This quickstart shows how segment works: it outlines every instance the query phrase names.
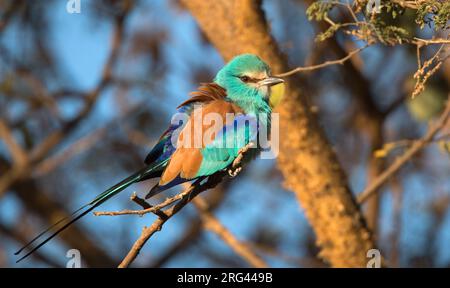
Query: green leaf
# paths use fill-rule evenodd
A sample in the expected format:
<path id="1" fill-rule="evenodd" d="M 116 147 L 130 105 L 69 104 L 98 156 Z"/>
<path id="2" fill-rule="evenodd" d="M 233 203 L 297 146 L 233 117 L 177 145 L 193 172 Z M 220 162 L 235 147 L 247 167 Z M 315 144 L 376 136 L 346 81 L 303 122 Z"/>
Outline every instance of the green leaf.
<path id="1" fill-rule="evenodd" d="M 310 21 L 313 20 L 320 21 L 327 17 L 329 12 L 334 6 L 332 3 L 322 1 L 318 1 L 311 4 L 306 11 L 307 16 Z"/>
<path id="2" fill-rule="evenodd" d="M 332 37 L 336 32 L 336 31 L 340 29 L 341 25 L 339 24 L 335 24 L 337 25 L 330 26 L 327 30 L 323 32 L 318 34 L 315 39 L 315 41 L 320 42 L 321 42 L 327 39 Z"/>

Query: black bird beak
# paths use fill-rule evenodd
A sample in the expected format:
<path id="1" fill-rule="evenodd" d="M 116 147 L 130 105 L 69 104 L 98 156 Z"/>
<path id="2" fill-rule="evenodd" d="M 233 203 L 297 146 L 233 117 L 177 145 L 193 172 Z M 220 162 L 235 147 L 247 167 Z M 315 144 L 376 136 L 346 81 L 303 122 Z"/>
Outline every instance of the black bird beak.
<path id="1" fill-rule="evenodd" d="M 270 86 L 268 87 L 281 83 L 285 82 L 284 81 L 283 79 L 274 77 L 269 77 L 257 82 L 259 87 L 260 86 Z"/>

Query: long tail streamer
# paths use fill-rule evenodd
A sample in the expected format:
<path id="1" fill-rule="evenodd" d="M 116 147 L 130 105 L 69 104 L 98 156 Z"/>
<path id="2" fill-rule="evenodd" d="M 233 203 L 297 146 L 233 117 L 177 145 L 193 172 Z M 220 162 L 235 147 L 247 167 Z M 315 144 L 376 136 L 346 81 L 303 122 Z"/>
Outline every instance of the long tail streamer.
<path id="1" fill-rule="evenodd" d="M 151 166 L 146 167 L 99 194 L 95 199 L 79 208 L 70 215 L 58 221 L 39 234 L 14 254 L 18 255 L 25 249 L 29 247 L 39 239 L 51 231 L 51 234 L 18 260 L 17 259 L 16 264 L 29 256 L 48 242 L 72 224 L 109 199 L 125 189 L 132 184 L 138 182 L 161 165 Z"/>

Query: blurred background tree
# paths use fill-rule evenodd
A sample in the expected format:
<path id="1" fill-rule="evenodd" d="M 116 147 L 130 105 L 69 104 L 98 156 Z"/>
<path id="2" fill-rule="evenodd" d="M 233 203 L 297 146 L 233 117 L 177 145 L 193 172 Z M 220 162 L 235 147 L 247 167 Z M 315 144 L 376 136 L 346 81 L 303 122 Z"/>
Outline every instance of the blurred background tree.
<path id="1" fill-rule="evenodd" d="M 148 1 L 80 0 L 81 13 L 69 14 L 66 9 L 67 1 L 0 0 L 0 267 L 17 267 L 12 253 L 48 224 L 54 222 L 107 187 L 140 167 L 144 157 L 167 124 L 174 109 L 201 82 L 209 82 L 228 56 L 214 40 L 194 1 Z M 289 79 L 301 88 L 301 103 L 306 104 L 318 121 L 348 178 L 348 185 L 356 198 L 392 164 L 397 156 L 410 148 L 440 117 L 448 98 L 450 79 L 448 24 L 450 9 L 449 1 L 381 1 L 379 14 L 367 8 L 368 1 L 255 1 L 243 0 L 241 5 L 256 8 L 249 12 L 263 13 L 271 34 L 290 67 L 304 67 Z M 449 124 L 439 130 L 437 135 L 382 186 L 361 207 L 374 240 L 389 265 L 407 267 L 445 267 L 450 265 L 450 216 L 448 212 L 450 195 Z M 318 254 L 327 243 L 316 243 L 317 227 L 306 202 L 301 210 L 295 196 L 283 184 L 289 181 L 282 159 L 278 162 L 258 159 L 232 181 L 227 181 L 203 195 L 210 209 L 224 227 L 271 267 L 319 267 L 331 265 L 329 259 Z M 189 205 L 174 217 L 144 246 L 133 267 L 243 267 L 255 265 L 204 226 L 205 219 L 193 205 Z M 117 266 L 139 235 L 143 225 L 150 225 L 157 216 L 88 217 L 64 233 L 18 267 L 42 267 L 65 266 L 67 249 L 80 249 L 84 267 Z M 128 200 L 131 192 L 146 193 L 152 184 L 145 182 L 123 193 L 102 208 L 106 210 L 119 210 L 136 206 Z M 300 133 L 302 123 L 290 123 L 288 134 Z M 313 66 L 334 59 L 345 59 L 338 65 Z M 178 192 L 178 188 L 152 201 L 157 202 Z M 289 109 L 285 107 L 280 112 L 282 118 Z M 224 38 L 224 46 L 235 44 Z M 288 105 L 297 105 L 291 97 Z"/>

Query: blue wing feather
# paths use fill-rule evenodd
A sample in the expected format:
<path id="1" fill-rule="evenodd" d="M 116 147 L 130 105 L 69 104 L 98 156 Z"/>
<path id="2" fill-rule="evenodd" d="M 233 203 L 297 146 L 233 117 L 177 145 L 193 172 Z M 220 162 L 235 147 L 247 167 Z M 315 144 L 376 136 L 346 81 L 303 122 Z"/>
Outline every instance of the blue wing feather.
<path id="1" fill-rule="evenodd" d="M 216 136 L 212 143 L 206 145 L 206 147 L 201 149 L 201 151 L 203 158 L 199 171 L 197 172 L 197 176 L 204 176 L 211 175 L 229 166 L 239 154 L 240 149 L 244 148 L 249 142 L 256 142 L 258 133 L 257 119 L 255 117 L 247 115 L 238 115 L 232 123 L 223 127 L 223 128 Z"/>

